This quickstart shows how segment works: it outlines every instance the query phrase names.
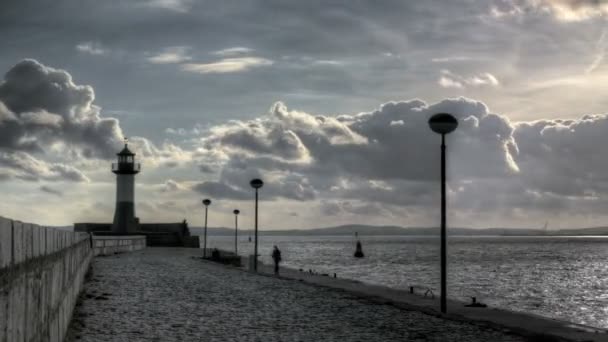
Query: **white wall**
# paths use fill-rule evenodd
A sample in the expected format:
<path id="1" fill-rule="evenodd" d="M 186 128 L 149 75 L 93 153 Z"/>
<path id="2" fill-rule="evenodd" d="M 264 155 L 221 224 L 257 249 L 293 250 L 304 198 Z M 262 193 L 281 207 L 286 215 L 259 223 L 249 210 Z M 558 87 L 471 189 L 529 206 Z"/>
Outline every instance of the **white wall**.
<path id="1" fill-rule="evenodd" d="M 85 275 L 89 267 L 93 254 L 88 233 L 83 233 L 63 231 L 8 219 L 0 217 L 0 342 L 22 342 L 45 341 L 58 342 L 63 341 L 78 295 L 82 288 Z"/>

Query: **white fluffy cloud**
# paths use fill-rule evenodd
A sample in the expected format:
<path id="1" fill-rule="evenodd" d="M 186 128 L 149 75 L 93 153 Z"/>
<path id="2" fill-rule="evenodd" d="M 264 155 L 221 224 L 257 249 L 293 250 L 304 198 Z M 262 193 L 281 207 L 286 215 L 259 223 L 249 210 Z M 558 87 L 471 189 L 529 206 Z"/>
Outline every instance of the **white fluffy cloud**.
<path id="1" fill-rule="evenodd" d="M 80 52 L 89 54 L 94 55 L 103 55 L 107 53 L 107 51 L 100 43 L 94 42 L 88 41 L 90 42 L 84 42 L 77 45 L 76 46 L 76 50 Z"/>
<path id="2" fill-rule="evenodd" d="M 557 19 L 561 21 L 572 22 L 586 20 L 598 17 L 605 17 L 608 13 L 608 3 L 602 0 L 502 0 L 492 7 L 491 12 L 492 16 L 498 18 L 507 16 L 522 15 L 532 11 L 536 11 L 548 13 L 552 15 Z"/>
<path id="3" fill-rule="evenodd" d="M 500 84 L 498 80 L 495 76 L 490 73 L 486 72 L 471 76 L 466 77 L 457 74 L 446 69 L 441 71 L 441 75 L 438 81 L 439 85 L 445 88 L 464 88 L 468 86 L 474 87 L 489 86 L 495 87 Z"/>
<path id="4" fill-rule="evenodd" d="M 148 58 L 148 62 L 155 64 L 172 64 L 185 62 L 191 60 L 192 58 L 189 54 L 190 48 L 185 46 L 176 46 L 172 47 L 165 48 L 162 52 Z"/>
<path id="5" fill-rule="evenodd" d="M 206 63 L 186 63 L 181 66 L 182 70 L 189 72 L 202 74 L 223 73 L 230 73 L 246 71 L 254 68 L 273 65 L 273 61 L 265 58 L 255 57 L 234 57 L 232 58 L 225 58 L 214 62 Z"/>
<path id="6" fill-rule="evenodd" d="M 388 103 L 373 112 L 333 117 L 288 110 L 284 104 L 278 103 L 272 107 L 268 116 L 247 122 L 235 121 L 211 128 L 208 136 L 204 137 L 201 143 L 207 150 L 222 154 L 224 160 L 220 165 L 219 180 L 199 183 L 194 189 L 208 196 L 244 199 L 250 196 L 248 180 L 259 176 L 268 182 L 267 195 L 305 201 L 315 198 L 364 198 L 376 202 L 395 204 L 411 203 L 433 189 L 438 175 L 439 137 L 428 129 L 427 119 L 434 113 L 444 111 L 452 113 L 461 120 L 460 128 L 448 138 L 450 146 L 450 176 L 456 181 L 492 177 L 508 177 L 518 173 L 519 169 L 514 159 L 518 151 L 513 135 L 513 127 L 505 117 L 490 113 L 484 104 L 463 98 L 447 100 L 431 105 L 418 100 Z"/>
<path id="7" fill-rule="evenodd" d="M 208 197 L 232 200 L 248 200 L 251 196 L 250 179 L 258 176 L 265 180 L 264 195 L 267 200 L 320 201 L 320 214 L 329 216 L 351 215 L 406 215 L 403 210 L 413 213 L 413 217 L 422 217 L 436 206 L 438 200 L 439 154 L 439 137 L 429 130 L 427 120 L 433 113 L 450 112 L 459 119 L 459 129 L 447 136 L 449 195 L 457 215 L 491 219 L 492 213 L 504 219 L 522 220 L 551 213 L 597 213 L 598 208 L 608 208 L 608 178 L 604 171 L 607 167 L 608 153 L 602 147 L 608 127 L 608 117 L 604 115 L 588 115 L 575 120 L 547 120 L 513 123 L 503 116 L 491 113 L 484 103 L 459 97 L 430 104 L 417 100 L 385 103 L 378 110 L 353 115 L 325 116 L 290 110 L 282 103 L 275 104 L 268 115 L 251 121 L 234 121 L 211 128 L 201 141 L 202 149 L 223 157 L 216 162 L 217 179 L 196 183 L 194 190 Z"/>

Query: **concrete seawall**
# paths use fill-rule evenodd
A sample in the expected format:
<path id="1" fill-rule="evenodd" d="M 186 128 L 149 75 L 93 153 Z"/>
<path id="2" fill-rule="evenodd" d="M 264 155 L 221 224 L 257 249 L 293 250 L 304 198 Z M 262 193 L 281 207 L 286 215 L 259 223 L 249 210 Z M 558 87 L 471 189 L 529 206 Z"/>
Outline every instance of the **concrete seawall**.
<path id="1" fill-rule="evenodd" d="M 0 342 L 63 341 L 78 295 L 82 288 L 84 278 L 93 256 L 89 235 L 85 233 L 72 232 L 43 227 L 34 224 L 24 223 L 0 217 Z"/>
<path id="2" fill-rule="evenodd" d="M 94 250 L 94 256 L 103 255 L 109 255 L 140 250 L 146 248 L 146 236 L 142 235 L 136 235 L 132 236 L 93 236 Z"/>

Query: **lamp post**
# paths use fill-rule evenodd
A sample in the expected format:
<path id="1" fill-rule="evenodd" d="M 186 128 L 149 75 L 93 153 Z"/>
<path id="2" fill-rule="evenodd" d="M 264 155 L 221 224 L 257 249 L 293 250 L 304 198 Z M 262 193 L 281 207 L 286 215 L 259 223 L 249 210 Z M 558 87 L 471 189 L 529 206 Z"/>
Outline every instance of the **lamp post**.
<path id="1" fill-rule="evenodd" d="M 432 131 L 441 135 L 441 289 L 440 308 L 442 313 L 446 313 L 447 309 L 447 253 L 446 230 L 446 185 L 445 144 L 445 135 L 455 130 L 458 125 L 458 121 L 452 115 L 445 113 L 440 113 L 432 116 L 429 120 L 429 125 Z"/>
<path id="2" fill-rule="evenodd" d="M 233 210 L 233 212 L 235 216 L 235 236 L 234 245 L 235 255 L 238 255 L 238 244 L 237 246 L 238 240 L 238 214 L 241 212 L 237 209 Z"/>
<path id="3" fill-rule="evenodd" d="M 254 246 L 254 271 L 257 272 L 258 247 L 258 189 L 262 187 L 264 183 L 261 179 L 257 179 L 250 180 L 250 184 L 255 190 L 255 220 L 254 233 L 255 237 Z"/>
<path id="4" fill-rule="evenodd" d="M 204 232 L 204 246 L 203 257 L 206 258 L 207 242 L 207 227 L 208 207 L 211 203 L 211 200 L 209 199 L 204 199 L 202 202 L 205 207 L 205 213 Z"/>

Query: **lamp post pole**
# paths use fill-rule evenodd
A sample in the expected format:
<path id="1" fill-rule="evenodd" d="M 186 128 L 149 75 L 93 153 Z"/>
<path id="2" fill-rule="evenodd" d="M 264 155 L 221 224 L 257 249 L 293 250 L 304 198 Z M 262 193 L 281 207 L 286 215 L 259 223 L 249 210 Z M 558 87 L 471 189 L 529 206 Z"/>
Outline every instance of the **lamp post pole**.
<path id="1" fill-rule="evenodd" d="M 203 254 L 203 258 L 206 258 L 207 242 L 207 233 L 208 213 L 208 207 L 211 203 L 211 200 L 209 199 L 204 199 L 202 202 L 205 207 L 205 212 L 204 231 L 204 243 Z"/>
<path id="2" fill-rule="evenodd" d="M 441 142 L 441 305 L 440 303 L 442 313 L 446 313 L 447 309 L 447 243 L 446 220 L 446 183 L 445 150 L 445 134 L 441 134 L 442 139 Z"/>
<path id="3" fill-rule="evenodd" d="M 235 255 L 238 255 L 238 214 L 241 212 L 237 209 L 236 208 L 233 212 L 235 216 L 235 234 L 234 245 Z"/>
<path id="4" fill-rule="evenodd" d="M 440 308 L 441 312 L 445 314 L 447 311 L 447 246 L 446 201 L 446 155 L 445 135 L 455 130 L 458 126 L 458 122 L 452 115 L 444 113 L 440 113 L 432 116 L 429 120 L 429 127 L 435 132 L 441 135 L 441 232 L 441 253 L 440 257 L 441 271 L 441 289 Z"/>
<path id="5" fill-rule="evenodd" d="M 257 272 L 258 256 L 258 189 L 263 186 L 263 181 L 260 179 L 254 179 L 249 183 L 255 190 L 255 218 L 254 233 L 255 237 L 254 246 L 254 263 L 253 267 L 255 272 Z"/>

